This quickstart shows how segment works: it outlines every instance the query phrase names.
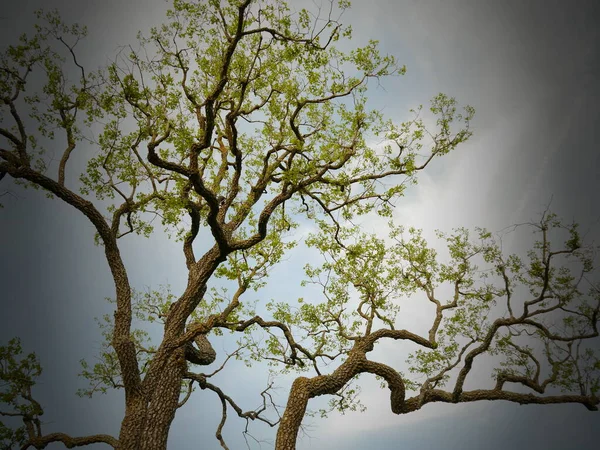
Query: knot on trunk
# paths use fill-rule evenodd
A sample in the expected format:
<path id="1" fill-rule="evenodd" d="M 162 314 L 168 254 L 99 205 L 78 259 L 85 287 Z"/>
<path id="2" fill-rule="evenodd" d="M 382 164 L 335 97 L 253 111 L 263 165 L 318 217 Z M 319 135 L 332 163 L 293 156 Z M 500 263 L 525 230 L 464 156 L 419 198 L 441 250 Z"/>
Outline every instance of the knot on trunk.
<path id="1" fill-rule="evenodd" d="M 185 347 L 185 356 L 186 360 L 194 364 L 201 365 L 208 365 L 214 362 L 216 358 L 216 353 L 210 342 L 205 335 L 198 335 L 193 342 L 189 342 Z"/>

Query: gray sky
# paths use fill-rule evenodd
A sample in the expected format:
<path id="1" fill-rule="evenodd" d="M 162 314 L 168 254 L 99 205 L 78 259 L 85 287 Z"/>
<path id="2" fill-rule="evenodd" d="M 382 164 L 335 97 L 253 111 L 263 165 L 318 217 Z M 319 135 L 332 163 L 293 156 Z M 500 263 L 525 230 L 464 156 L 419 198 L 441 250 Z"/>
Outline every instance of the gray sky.
<path id="1" fill-rule="evenodd" d="M 475 107 L 474 137 L 453 154 L 438 160 L 396 208 L 396 222 L 426 229 L 483 226 L 493 230 L 537 217 L 552 198 L 552 209 L 568 219 L 575 218 L 598 239 L 600 164 L 600 120 L 598 73 L 600 66 L 600 4 L 594 1 L 388 0 L 356 1 L 344 21 L 353 25 L 357 45 L 371 38 L 380 39 L 383 51 L 394 54 L 408 68 L 407 75 L 372 91 L 373 105 L 399 121 L 411 109 L 441 91 Z M 5 208 L 0 211 L 0 274 L 2 310 L 0 340 L 20 335 L 26 351 L 37 351 L 45 370 L 38 392 L 46 411 L 47 431 L 62 431 L 77 435 L 92 433 L 117 433 L 124 401 L 119 393 L 79 400 L 73 393 L 83 383 L 77 376 L 79 359 L 90 356 L 101 341 L 93 318 L 111 310 L 102 299 L 113 295 L 111 278 L 101 249 L 93 246 L 93 231 L 87 220 L 57 200 L 47 200 L 42 193 L 11 188 L 18 198 L 3 197 Z M 364 378 L 367 413 L 310 420 L 309 435 L 298 444 L 300 449 L 344 448 L 349 449 L 505 449 L 596 449 L 600 440 L 600 413 L 589 413 L 583 406 L 521 406 L 496 402 L 461 405 L 430 405 L 409 416 L 395 416 L 389 411 L 388 391 L 377 389 L 375 381 Z M 133 43 L 136 30 L 160 23 L 164 4 L 159 0 L 110 0 L 87 6 L 87 2 L 24 0 L 16 11 L 4 8 L 0 43 L 30 29 L 33 9 L 55 5 L 67 19 L 89 25 L 90 33 L 84 57 L 93 66 L 103 65 L 120 44 Z M 184 285 L 186 275 L 179 244 L 166 242 L 159 234 L 149 240 L 133 239 L 121 243 L 133 287 L 142 288 L 170 282 L 175 293 Z M 220 416 L 218 399 L 209 393 L 199 392 L 198 399 L 180 410 L 170 433 L 170 448 L 219 448 L 213 434 Z M 264 372 L 232 365 L 219 380 L 219 384 L 246 408 L 258 406 L 258 391 L 267 382 Z M 266 299 L 289 293 L 290 282 L 297 281 L 306 255 L 301 249 L 274 271 L 269 289 L 260 297 Z M 225 436 L 233 449 L 244 448 L 239 421 L 230 414 Z M 269 431 L 258 425 L 255 436 L 270 440 Z M 212 339 L 220 355 L 228 343 Z M 283 396 L 290 386 L 282 379 L 281 392 Z M 11 182 L 4 178 L 1 189 Z M 287 281 L 277 285 L 278 277 Z"/>

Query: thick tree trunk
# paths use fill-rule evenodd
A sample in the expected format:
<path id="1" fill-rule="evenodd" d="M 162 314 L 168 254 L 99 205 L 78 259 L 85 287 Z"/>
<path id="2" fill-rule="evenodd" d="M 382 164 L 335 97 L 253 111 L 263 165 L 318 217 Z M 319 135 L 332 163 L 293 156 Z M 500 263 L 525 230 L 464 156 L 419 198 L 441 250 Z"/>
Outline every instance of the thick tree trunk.
<path id="1" fill-rule="evenodd" d="M 176 347 L 176 343 L 185 332 L 188 317 L 202 299 L 206 291 L 206 283 L 223 258 L 217 247 L 210 250 L 190 273 L 186 290 L 170 310 L 165 325 L 163 340 L 155 354 L 142 384 L 139 400 L 131 401 L 127 400 L 126 414 L 122 424 L 119 450 L 165 450 L 170 428 L 178 407 L 183 377 L 187 369 L 186 355 L 186 345 Z M 207 363 L 215 359 L 213 354 L 211 359 L 205 355 L 207 348 L 199 350 Z"/>
<path id="2" fill-rule="evenodd" d="M 127 401 L 125 415 L 122 421 L 119 436 L 119 443 L 118 450 L 133 450 L 137 449 L 146 414 L 146 402 L 144 397 L 140 396 L 128 402 Z"/>
<path id="3" fill-rule="evenodd" d="M 387 365 L 371 361 L 366 358 L 366 353 L 372 349 L 372 342 L 368 340 L 364 342 L 356 342 L 354 348 L 349 352 L 348 357 L 338 368 L 328 375 L 320 375 L 312 378 L 300 377 L 295 380 L 290 391 L 288 402 L 279 426 L 276 439 L 275 450 L 295 450 L 298 433 L 310 399 L 318 396 L 335 394 L 347 384 L 352 378 L 361 373 L 370 373 L 382 377 L 387 381 L 390 392 L 390 401 L 392 412 L 398 415 L 404 411 L 405 399 L 405 389 L 403 380 L 397 371 Z"/>
<path id="4" fill-rule="evenodd" d="M 119 450 L 166 450 L 169 431 L 177 409 L 181 390 L 181 382 L 187 366 L 184 355 L 185 346 L 171 351 L 161 364 L 154 381 L 152 390 L 148 389 L 140 395 L 127 400 L 125 417 L 122 422 L 119 440 Z"/>
<path id="5" fill-rule="evenodd" d="M 187 368 L 186 356 L 190 351 L 189 347 L 185 346 L 172 351 L 171 355 L 161 367 L 156 378 L 153 391 L 140 398 L 140 402 L 131 402 L 122 425 L 119 450 L 163 450 L 167 448 L 167 441 L 171 424 L 175 416 L 179 401 L 183 376 Z M 201 336 L 195 340 L 200 340 L 203 346 L 199 349 L 194 348 L 194 357 L 199 359 L 194 363 L 205 365 L 213 362 L 216 355 L 213 348 L 205 337 Z"/>
<path id="6" fill-rule="evenodd" d="M 288 398 L 288 402 L 278 429 L 276 440 L 275 450 L 295 450 L 297 437 L 307 406 L 309 399 L 323 395 L 336 393 L 357 374 L 361 372 L 362 363 L 366 360 L 364 352 L 355 350 L 351 351 L 347 360 L 331 374 L 317 376 L 312 378 L 300 377 L 294 381 Z"/>
<path id="7" fill-rule="evenodd" d="M 183 375 L 186 370 L 186 362 L 184 356 L 184 348 L 179 348 L 171 355 L 156 382 L 156 386 L 149 399 L 144 427 L 138 449 L 143 450 L 165 450 L 167 447 L 167 442 L 169 431 L 177 409 L 181 390 L 181 386 Z"/>
<path id="8" fill-rule="evenodd" d="M 293 382 L 289 396 L 287 405 L 277 431 L 275 450 L 295 450 L 297 437 L 303 418 L 305 414 L 308 402 L 311 396 L 307 385 L 309 381 L 306 377 L 300 377 Z"/>

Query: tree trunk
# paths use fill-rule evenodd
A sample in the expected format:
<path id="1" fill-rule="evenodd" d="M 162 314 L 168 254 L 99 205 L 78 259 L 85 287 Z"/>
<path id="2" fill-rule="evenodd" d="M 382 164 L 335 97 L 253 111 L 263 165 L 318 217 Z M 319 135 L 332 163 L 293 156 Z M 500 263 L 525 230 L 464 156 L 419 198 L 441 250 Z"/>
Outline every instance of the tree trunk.
<path id="1" fill-rule="evenodd" d="M 178 406 L 181 389 L 182 379 L 186 369 L 186 362 L 184 356 L 184 348 L 179 348 L 171 355 L 156 382 L 156 386 L 149 399 L 144 427 L 138 449 L 143 450 L 165 450 L 167 447 L 168 434 Z"/>
<path id="2" fill-rule="evenodd" d="M 166 321 L 163 339 L 153 358 L 142 385 L 139 400 L 131 401 L 126 398 L 126 414 L 122 424 L 119 450 L 166 450 L 169 431 L 178 407 L 183 377 L 187 369 L 185 345 L 175 348 L 175 344 L 185 331 L 187 318 L 202 299 L 206 291 L 206 283 L 222 259 L 216 247 L 207 253 L 196 269 L 190 271 L 187 288 L 177 302 L 172 305 Z"/>
<path id="3" fill-rule="evenodd" d="M 275 450 L 295 450 L 296 446 L 296 442 L 301 423 L 305 414 L 308 402 L 310 398 L 310 393 L 307 385 L 310 380 L 304 377 L 299 377 L 293 383 L 290 392 L 287 405 L 277 431 Z"/>
<path id="4" fill-rule="evenodd" d="M 133 401 L 126 409 L 126 413 L 121 426 L 118 450 L 166 450 L 167 442 L 170 427 L 176 413 L 181 387 L 181 381 L 185 366 L 185 361 L 181 364 L 180 359 L 184 353 L 182 348 L 169 360 L 161 374 L 154 392 Z"/>
<path id="5" fill-rule="evenodd" d="M 181 384 L 187 365 L 184 355 L 185 346 L 172 351 L 161 363 L 157 361 L 152 362 L 160 365 L 151 390 L 147 389 L 143 394 L 127 400 L 125 416 L 122 422 L 119 439 L 119 450 L 166 450 L 169 431 L 177 409 L 181 390 Z"/>
<path id="6" fill-rule="evenodd" d="M 119 436 L 119 445 L 117 450 L 134 450 L 138 448 L 138 444 L 143 426 L 144 420 L 146 413 L 146 400 L 141 396 L 138 397 L 128 402 L 127 401 L 125 415 L 121 424 Z"/>
<path id="7" fill-rule="evenodd" d="M 348 357 L 342 364 L 329 375 L 320 375 L 312 378 L 300 377 L 295 380 L 290 391 L 288 402 L 279 426 L 276 439 L 275 450 L 295 450 L 298 434 L 307 406 L 309 399 L 322 395 L 335 394 L 347 384 L 352 378 L 361 373 L 370 373 L 382 377 L 387 381 L 390 391 L 390 400 L 392 412 L 398 415 L 404 411 L 405 399 L 405 389 L 403 380 L 397 371 L 387 365 L 371 361 L 366 358 L 366 353 L 373 348 L 372 341 L 366 340 L 365 342 L 357 341 L 353 349 L 349 352 Z"/>

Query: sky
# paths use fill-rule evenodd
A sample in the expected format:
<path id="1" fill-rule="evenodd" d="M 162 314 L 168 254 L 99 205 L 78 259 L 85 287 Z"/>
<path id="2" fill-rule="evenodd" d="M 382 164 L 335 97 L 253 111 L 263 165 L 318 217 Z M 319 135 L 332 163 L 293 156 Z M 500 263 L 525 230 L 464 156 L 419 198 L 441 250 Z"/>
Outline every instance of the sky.
<path id="1" fill-rule="evenodd" d="M 401 120 L 409 109 L 426 102 L 440 91 L 476 108 L 473 139 L 420 175 L 419 182 L 395 208 L 394 221 L 427 230 L 482 226 L 495 230 L 536 218 L 550 202 L 553 210 L 569 220 L 576 219 L 598 242 L 600 170 L 599 82 L 600 58 L 600 4 L 594 1 L 388 0 L 356 0 L 343 22 L 352 24 L 357 45 L 378 38 L 383 52 L 394 54 L 407 68 L 407 74 L 370 91 L 371 103 L 393 119 Z M 36 351 L 45 370 L 36 391 L 45 407 L 46 431 L 62 431 L 75 435 L 117 432 L 124 404 L 120 393 L 82 400 L 73 393 L 84 384 L 77 374 L 81 357 L 91 359 L 101 340 L 94 318 L 112 310 L 103 299 L 113 295 L 111 278 L 101 249 L 93 245 L 93 229 L 86 219 L 59 201 L 46 199 L 43 193 L 16 188 L 7 177 L 0 182 L 0 191 L 9 188 L 14 195 L 2 197 L 5 207 L 0 212 L 0 298 L 3 313 L 0 317 L 0 342 L 18 334 L 26 351 Z M 364 377 L 363 397 L 367 412 L 307 421 L 307 433 L 298 444 L 298 449 L 477 449 L 556 450 L 569 448 L 596 449 L 600 441 L 600 413 L 591 413 L 579 405 L 553 406 L 526 406 L 497 402 L 451 405 L 431 404 L 408 416 L 394 416 L 389 409 L 388 393 Z M 24 0 L 0 11 L 0 42 L 5 43 L 32 28 L 33 9 L 56 6 L 67 20 L 86 24 L 91 34 L 84 47 L 84 58 L 94 66 L 104 65 L 120 45 L 134 42 L 136 30 L 159 24 L 166 5 L 160 0 L 129 0 L 94 2 Z M 170 283 L 176 292 L 187 280 L 179 244 L 166 241 L 160 234 L 147 240 L 129 239 L 120 243 L 132 285 L 140 289 Z M 199 391 L 200 399 L 189 403 L 178 413 L 170 433 L 169 448 L 219 448 L 213 434 L 221 414 L 217 398 Z M 265 372 L 234 365 L 219 378 L 219 384 L 248 410 L 258 405 L 258 390 L 268 381 Z M 268 289 L 261 299 L 288 295 L 291 283 L 299 284 L 306 253 L 300 248 L 273 271 Z M 240 432 L 243 425 L 230 414 L 225 436 L 233 449 L 245 448 Z M 259 426 L 251 428 L 255 437 L 266 440 L 261 445 L 250 442 L 251 448 L 270 448 L 271 431 Z M 212 340 L 217 353 L 230 349 L 226 341 Z M 281 383 L 280 392 L 284 398 L 290 384 Z M 292 7 L 308 3 L 295 0 Z"/>

